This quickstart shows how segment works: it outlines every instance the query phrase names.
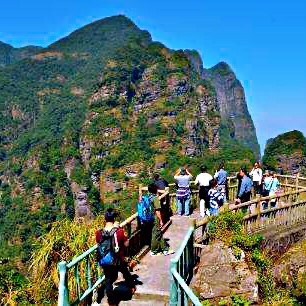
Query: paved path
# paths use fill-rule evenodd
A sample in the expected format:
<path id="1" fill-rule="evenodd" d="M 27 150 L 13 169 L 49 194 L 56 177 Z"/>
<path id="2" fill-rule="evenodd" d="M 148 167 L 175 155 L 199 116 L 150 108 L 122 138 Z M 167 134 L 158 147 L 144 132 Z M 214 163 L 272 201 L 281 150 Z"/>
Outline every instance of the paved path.
<path id="1" fill-rule="evenodd" d="M 169 273 L 170 259 L 174 257 L 175 254 L 166 256 L 162 255 L 158 256 L 152 256 L 148 252 L 134 269 L 134 274 L 138 275 L 140 280 L 143 284 L 141 285 L 137 285 L 137 290 L 134 295 L 132 300 L 128 301 L 122 301 L 119 306 L 136 305 L 142 306 L 151 305 L 157 306 L 162 305 L 167 305 L 169 300 L 169 288 L 170 284 L 169 279 Z M 182 216 L 175 216 L 171 217 L 172 223 L 164 235 L 164 237 L 169 239 L 170 246 L 175 252 L 178 249 L 187 232 L 189 226 L 192 219 L 199 219 L 199 214 L 196 210 L 190 217 Z M 104 298 L 100 306 L 108 305 Z"/>

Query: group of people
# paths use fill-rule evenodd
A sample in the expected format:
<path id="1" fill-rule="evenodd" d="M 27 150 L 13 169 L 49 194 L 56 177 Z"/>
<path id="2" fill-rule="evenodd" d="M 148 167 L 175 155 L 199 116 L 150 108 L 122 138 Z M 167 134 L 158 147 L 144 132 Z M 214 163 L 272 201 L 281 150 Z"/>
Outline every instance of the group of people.
<path id="1" fill-rule="evenodd" d="M 204 166 L 201 167 L 201 172 L 196 177 L 194 184 L 199 186 L 200 214 L 203 218 L 206 215 L 218 215 L 218 208 L 222 206 L 226 202 L 228 190 L 227 185 L 227 173 L 224 169 L 224 165 L 222 162 L 219 167 L 214 176 L 214 177 L 207 172 L 207 168 Z M 178 215 L 183 215 L 188 216 L 190 213 L 190 209 L 191 191 L 190 186 L 193 177 L 189 170 L 185 168 L 181 168 L 176 171 L 174 176 L 177 186 L 176 196 L 177 212 Z"/>
<path id="2" fill-rule="evenodd" d="M 177 214 L 182 215 L 189 216 L 191 212 L 190 206 L 191 202 L 191 184 L 199 185 L 200 215 L 203 217 L 211 215 L 218 215 L 219 209 L 223 204 L 227 202 L 228 197 L 227 173 L 224 169 L 224 165 L 222 162 L 213 176 L 207 172 L 207 168 L 202 166 L 201 171 L 196 177 L 194 182 L 192 181 L 193 177 L 191 173 L 187 168 L 183 167 L 177 170 L 174 175 L 177 187 L 176 192 L 176 198 Z M 170 247 L 168 241 L 163 237 L 162 228 L 171 215 L 170 202 L 169 195 L 161 198 L 158 197 L 158 190 L 164 190 L 169 186 L 168 182 L 158 174 L 155 174 L 153 181 L 148 187 L 148 192 L 141 196 L 137 205 L 138 218 L 141 229 L 141 244 L 150 246 L 150 256 L 167 255 L 174 253 Z M 132 294 L 135 290 L 135 281 L 132 276 L 124 259 L 124 250 L 128 245 L 128 240 L 123 230 L 115 221 L 116 214 L 113 209 L 108 209 L 105 215 L 106 224 L 103 230 L 96 231 L 96 240 L 98 244 L 98 260 L 103 269 L 106 280 L 106 289 L 109 305 L 117 305 L 112 284 L 116 281 L 119 270 L 123 275 Z M 255 163 L 253 168 L 249 173 L 245 167 L 241 167 L 237 175 L 238 183 L 238 191 L 236 195 L 236 204 L 250 201 L 252 192 L 265 196 L 269 196 L 274 195 L 280 184 L 275 173 L 266 171 L 264 174 L 259 163 Z"/>
<path id="3" fill-rule="evenodd" d="M 254 196 L 258 195 L 265 196 L 273 196 L 279 188 L 280 187 L 280 183 L 275 172 L 266 170 L 263 174 L 263 172 L 259 162 L 256 162 L 253 167 L 253 168 L 249 174 L 253 181 L 254 192 Z"/>

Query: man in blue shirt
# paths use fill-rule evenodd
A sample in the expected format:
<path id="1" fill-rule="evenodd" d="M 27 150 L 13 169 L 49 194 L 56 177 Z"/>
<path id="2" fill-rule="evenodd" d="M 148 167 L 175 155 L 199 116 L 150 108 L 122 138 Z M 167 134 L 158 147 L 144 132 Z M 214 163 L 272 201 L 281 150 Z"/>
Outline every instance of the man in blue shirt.
<path id="1" fill-rule="evenodd" d="M 242 203 L 250 201 L 251 197 L 251 193 L 252 187 L 253 186 L 252 181 L 246 174 L 247 174 L 247 170 L 243 167 L 242 167 L 239 172 L 240 177 L 242 177 L 241 185 L 239 190 L 237 200 L 236 198 L 236 203 Z"/>

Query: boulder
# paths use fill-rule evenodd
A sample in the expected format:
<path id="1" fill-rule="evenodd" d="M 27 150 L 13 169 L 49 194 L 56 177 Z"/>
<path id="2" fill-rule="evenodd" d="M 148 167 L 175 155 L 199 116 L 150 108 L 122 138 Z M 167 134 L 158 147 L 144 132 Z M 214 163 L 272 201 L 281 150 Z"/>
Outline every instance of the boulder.
<path id="1" fill-rule="evenodd" d="M 206 246 L 202 249 L 200 262 L 197 268 L 197 272 L 193 278 L 190 286 L 195 293 L 203 299 L 208 299 L 213 303 L 229 297 L 234 294 L 241 295 L 250 300 L 256 302 L 258 301 L 258 286 L 256 282 L 257 278 L 257 272 L 249 267 L 244 258 L 244 254 L 242 254 L 241 259 L 237 259 L 233 254 L 232 250 L 220 242 L 214 243 L 216 244 Z"/>

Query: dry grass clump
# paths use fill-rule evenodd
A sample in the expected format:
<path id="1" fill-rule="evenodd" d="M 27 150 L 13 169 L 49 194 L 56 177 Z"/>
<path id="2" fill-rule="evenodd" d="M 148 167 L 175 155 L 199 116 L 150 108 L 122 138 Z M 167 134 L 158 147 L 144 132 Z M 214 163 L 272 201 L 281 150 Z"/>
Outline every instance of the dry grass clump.
<path id="1" fill-rule="evenodd" d="M 33 298 L 37 304 L 46 304 L 53 303 L 57 300 L 59 279 L 57 266 L 60 261 L 65 261 L 69 262 L 74 258 L 78 256 L 95 244 L 95 231 L 104 225 L 104 216 L 98 216 L 90 223 L 78 223 L 74 221 L 64 220 L 54 223 L 51 229 L 46 235 L 41 237 L 37 242 L 35 250 L 32 255 L 30 268 L 31 276 L 31 290 Z M 80 271 L 81 277 L 84 272 L 84 269 L 80 267 Z M 75 295 L 72 291 L 72 295 L 75 296 Z"/>

